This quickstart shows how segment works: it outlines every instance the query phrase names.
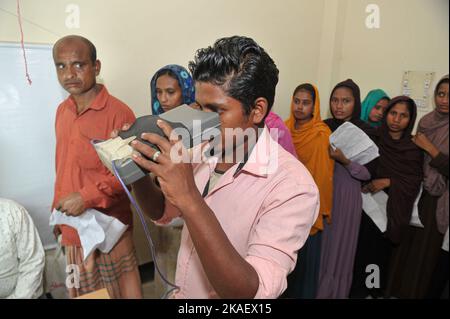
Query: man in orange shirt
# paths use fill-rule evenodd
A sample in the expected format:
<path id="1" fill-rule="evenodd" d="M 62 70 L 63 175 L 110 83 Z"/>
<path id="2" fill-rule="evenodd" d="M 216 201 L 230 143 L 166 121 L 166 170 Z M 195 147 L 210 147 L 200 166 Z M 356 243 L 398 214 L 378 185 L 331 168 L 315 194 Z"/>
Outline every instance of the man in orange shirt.
<path id="1" fill-rule="evenodd" d="M 70 216 L 81 216 L 86 209 L 93 208 L 105 214 L 116 218 L 130 227 L 109 254 L 105 254 L 96 249 L 83 263 L 83 252 L 77 230 L 63 224 L 56 230 L 62 232 L 62 245 L 66 247 L 67 265 L 78 265 L 79 275 L 79 288 L 69 288 L 71 298 L 106 287 L 111 298 L 142 298 L 140 279 L 131 232 L 132 218 L 129 202 L 119 182 L 102 164 L 90 141 L 108 139 L 111 131 L 120 127 L 125 123 L 135 122 L 135 116 L 129 107 L 109 94 L 105 86 L 96 83 L 96 76 L 100 73 L 101 63 L 97 59 L 95 46 L 88 40 L 79 36 L 66 36 L 55 43 L 53 50 L 53 55 L 59 82 L 70 95 L 58 108 L 56 116 L 56 177 L 53 207 Z"/>

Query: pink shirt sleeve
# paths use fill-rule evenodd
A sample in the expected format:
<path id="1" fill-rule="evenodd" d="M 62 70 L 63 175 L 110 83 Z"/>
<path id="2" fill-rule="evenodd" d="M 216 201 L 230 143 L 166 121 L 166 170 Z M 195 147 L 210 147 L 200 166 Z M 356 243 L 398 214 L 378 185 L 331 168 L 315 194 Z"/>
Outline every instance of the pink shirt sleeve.
<path id="1" fill-rule="evenodd" d="M 271 299 L 278 298 L 287 287 L 287 276 L 295 267 L 298 251 L 305 243 L 309 235 L 312 226 L 317 218 L 319 210 L 319 194 L 316 186 L 308 184 L 299 184 L 291 179 L 286 179 L 277 185 L 265 202 L 266 206 L 250 239 L 248 253 L 246 259 L 255 269 L 259 277 L 259 287 L 254 299 Z"/>

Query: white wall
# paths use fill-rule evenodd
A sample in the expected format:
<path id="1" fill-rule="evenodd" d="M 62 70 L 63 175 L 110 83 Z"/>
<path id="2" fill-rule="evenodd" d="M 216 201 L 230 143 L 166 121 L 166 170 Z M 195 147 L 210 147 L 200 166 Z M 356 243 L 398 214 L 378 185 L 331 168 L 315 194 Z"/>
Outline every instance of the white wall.
<path id="1" fill-rule="evenodd" d="M 125 5 L 123 0 L 39 0 L 21 0 L 25 40 L 34 43 L 53 43 L 61 36 L 74 33 L 86 36 L 96 44 L 103 64 L 102 77 L 112 93 L 130 105 L 138 115 L 148 114 L 149 110 L 149 79 L 159 67 L 171 63 L 186 65 L 197 49 L 211 44 L 219 37 L 239 34 L 254 37 L 272 56 L 281 70 L 275 109 L 285 119 L 288 115 L 292 91 L 300 83 L 309 81 L 319 85 L 323 103 L 322 112 L 325 117 L 328 112 L 328 96 L 331 89 L 338 81 L 351 77 L 360 85 L 363 96 L 374 87 L 384 88 L 392 95 L 399 95 L 402 72 L 406 70 L 425 70 L 435 71 L 438 77 L 448 72 L 449 36 L 449 0 L 257 0 L 174 0 L 170 1 L 142 0 L 131 0 Z M 0 41 L 19 41 L 19 36 L 15 0 L 0 0 Z M 380 7 L 381 21 L 380 29 L 368 29 L 365 24 L 367 14 L 365 9 L 368 4 L 376 4 Z M 64 23 L 67 17 L 66 6 L 73 3 L 80 7 L 80 29 L 68 29 Z"/>
<path id="2" fill-rule="evenodd" d="M 436 71 L 435 84 L 444 75 L 448 73 L 449 67 L 449 0 L 379 0 L 375 1 L 367 0 L 341 0 L 342 5 L 345 9 L 345 19 L 338 24 L 343 24 L 343 39 L 335 53 L 337 57 L 338 64 L 334 65 L 333 79 L 334 83 L 351 77 L 360 85 L 363 98 L 371 89 L 380 87 L 386 90 L 392 97 L 401 94 L 401 81 L 404 71 L 410 70 L 419 71 Z M 365 10 L 366 6 L 372 3 L 378 4 L 380 9 L 380 29 L 368 29 L 365 24 L 367 14 Z"/>
<path id="3" fill-rule="evenodd" d="M 103 66 L 101 75 L 108 87 L 110 92 L 130 105 L 138 115 L 148 114 L 150 110 L 149 80 L 155 71 L 166 64 L 175 63 L 187 66 L 197 49 L 210 45 L 218 38 L 237 34 L 254 37 L 269 53 L 275 60 L 281 72 L 281 77 L 277 93 L 277 104 L 276 109 L 286 117 L 292 91 L 296 85 L 303 81 L 316 81 L 319 49 L 324 0 L 285 0 L 281 1 L 259 0 L 215 0 L 129 1 L 126 6 L 122 0 L 82 0 L 72 1 L 50 0 L 22 0 L 22 14 L 25 19 L 24 26 L 25 40 L 29 42 L 46 43 L 53 43 L 61 36 L 74 33 L 83 35 L 92 40 L 97 47 Z M 19 41 L 19 31 L 16 17 L 1 9 L 14 13 L 16 0 L 0 0 L 0 41 Z M 64 10 L 69 3 L 79 4 L 81 21 L 80 29 L 67 29 L 64 21 L 68 15 Z"/>

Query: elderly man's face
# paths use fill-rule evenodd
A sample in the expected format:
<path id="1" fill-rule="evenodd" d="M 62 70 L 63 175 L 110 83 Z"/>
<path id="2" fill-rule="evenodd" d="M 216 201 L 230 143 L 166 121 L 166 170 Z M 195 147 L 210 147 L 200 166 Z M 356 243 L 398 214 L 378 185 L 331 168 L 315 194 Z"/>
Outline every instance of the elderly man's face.
<path id="1" fill-rule="evenodd" d="M 89 46 L 80 40 L 67 40 L 57 44 L 54 50 L 54 60 L 57 72 L 58 79 L 60 83 L 66 91 L 75 96 L 82 95 L 95 87 L 96 83 L 96 77 L 100 71 L 100 61 L 91 62 Z"/>

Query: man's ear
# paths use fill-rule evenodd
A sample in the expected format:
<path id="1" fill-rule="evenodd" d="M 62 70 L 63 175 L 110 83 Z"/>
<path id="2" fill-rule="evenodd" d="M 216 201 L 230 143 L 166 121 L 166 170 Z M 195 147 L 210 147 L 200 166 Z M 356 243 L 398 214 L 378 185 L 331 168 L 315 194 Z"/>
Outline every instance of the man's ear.
<path id="1" fill-rule="evenodd" d="M 269 107 L 268 102 L 265 98 L 260 97 L 255 100 L 254 107 L 252 111 L 253 116 L 252 118 L 253 124 L 257 125 L 257 126 L 261 124 L 266 116 L 268 112 Z"/>
<path id="2" fill-rule="evenodd" d="M 96 60 L 95 65 L 95 73 L 97 77 L 100 73 L 101 67 L 101 62 L 100 60 Z"/>

